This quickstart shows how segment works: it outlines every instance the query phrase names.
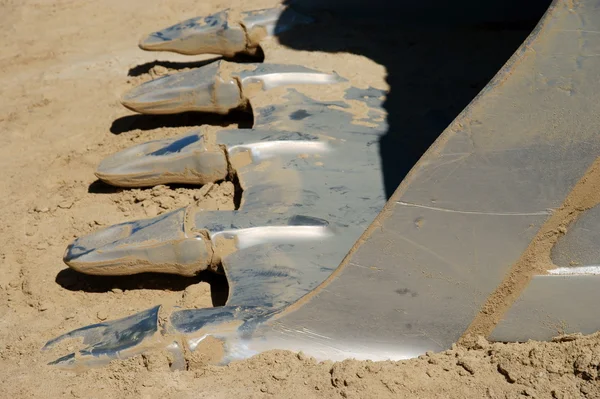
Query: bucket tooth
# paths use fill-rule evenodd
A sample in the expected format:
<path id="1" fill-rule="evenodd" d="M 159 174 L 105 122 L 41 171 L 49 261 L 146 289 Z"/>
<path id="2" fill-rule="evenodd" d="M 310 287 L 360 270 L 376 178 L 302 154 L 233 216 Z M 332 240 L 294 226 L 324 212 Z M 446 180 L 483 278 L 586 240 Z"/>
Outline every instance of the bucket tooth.
<path id="1" fill-rule="evenodd" d="M 124 106 L 136 112 L 147 114 L 174 114 L 191 111 L 225 114 L 232 110 L 243 106 L 252 96 L 253 88 L 258 86 L 260 90 L 268 90 L 283 86 L 314 84 L 330 84 L 345 81 L 335 73 L 324 73 L 300 66 L 271 64 L 252 64 L 242 66 L 223 61 L 216 62 L 188 71 L 167 75 L 145 83 L 124 94 L 121 101 Z"/>
<path id="2" fill-rule="evenodd" d="M 312 18 L 305 16 L 285 7 L 278 7 L 245 12 L 236 17 L 230 10 L 224 10 L 208 16 L 191 18 L 159 31 L 151 33 L 140 40 L 139 47 L 144 50 L 151 51 L 167 51 L 189 55 L 213 54 L 231 57 L 237 54 L 254 54 L 261 41 L 266 37 L 283 32 L 299 24 L 307 24 L 313 22 Z"/>

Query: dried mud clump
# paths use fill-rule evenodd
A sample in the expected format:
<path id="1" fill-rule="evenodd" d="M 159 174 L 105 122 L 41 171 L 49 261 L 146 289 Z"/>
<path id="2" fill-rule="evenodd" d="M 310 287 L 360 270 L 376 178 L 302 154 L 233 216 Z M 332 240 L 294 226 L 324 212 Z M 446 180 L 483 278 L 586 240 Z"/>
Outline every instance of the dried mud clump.
<path id="1" fill-rule="evenodd" d="M 172 189 L 165 185 L 159 185 L 149 189 L 136 189 L 123 191 L 115 194 L 113 200 L 118 206 L 119 210 L 123 212 L 127 215 L 139 208 L 143 209 L 145 216 L 152 217 L 159 215 L 168 211 L 173 210 L 193 204 L 203 209 L 220 210 L 234 210 L 234 193 L 235 189 L 232 182 L 226 181 L 219 184 L 209 183 L 199 188 L 178 188 Z"/>

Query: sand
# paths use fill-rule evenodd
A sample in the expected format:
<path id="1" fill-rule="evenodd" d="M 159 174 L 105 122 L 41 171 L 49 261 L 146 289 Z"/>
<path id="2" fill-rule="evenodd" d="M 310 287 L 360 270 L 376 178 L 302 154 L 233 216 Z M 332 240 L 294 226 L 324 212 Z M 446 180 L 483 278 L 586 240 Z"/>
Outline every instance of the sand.
<path id="1" fill-rule="evenodd" d="M 181 20 L 225 8 L 228 2 L 180 0 L 141 1 L 3 0 L 0 4 L 3 44 L 0 54 L 0 133 L 1 190 L 0 266 L 0 398 L 64 397 L 91 398 L 283 397 L 288 398 L 334 397 L 510 398 L 523 396 L 564 398 L 599 397 L 600 335 L 566 337 L 551 343 L 491 344 L 481 338 L 471 337 L 468 350 L 458 345 L 449 351 L 403 362 L 364 362 L 318 363 L 300 353 L 270 352 L 224 367 L 208 366 L 209 358 L 193 358 L 187 371 L 169 372 L 165 355 L 159 352 L 113 362 L 107 367 L 74 374 L 45 365 L 58 354 L 39 351 L 46 341 L 69 330 L 104 320 L 123 317 L 161 303 L 200 308 L 224 304 L 223 278 L 206 273 L 194 278 L 152 275 L 112 278 L 81 275 L 67 269 L 61 259 L 67 244 L 74 238 L 106 225 L 155 215 L 196 202 L 206 209 L 234 209 L 234 187 L 228 182 L 219 185 L 158 187 L 144 190 L 120 190 L 97 182 L 93 172 L 103 158 L 134 143 L 180 135 L 203 123 L 207 131 L 236 126 L 236 119 L 222 116 L 201 119 L 190 115 L 174 117 L 136 117 L 118 103 L 119 96 L 130 87 L 167 72 L 178 62 L 188 62 L 183 67 L 196 67 L 208 58 L 143 52 L 136 47 L 141 35 Z M 336 57 L 347 57 L 345 73 L 368 71 L 375 81 L 385 82 L 385 68 L 364 57 L 345 54 L 308 57 L 287 49 L 280 57 L 333 67 Z M 275 1 L 241 0 L 234 7 L 252 9 L 273 5 Z"/>

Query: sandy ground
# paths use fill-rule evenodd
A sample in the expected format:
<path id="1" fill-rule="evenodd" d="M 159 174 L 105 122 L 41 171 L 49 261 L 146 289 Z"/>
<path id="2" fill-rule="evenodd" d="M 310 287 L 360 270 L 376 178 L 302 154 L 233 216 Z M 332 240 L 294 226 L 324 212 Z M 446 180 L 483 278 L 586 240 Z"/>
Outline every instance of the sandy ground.
<path id="1" fill-rule="evenodd" d="M 300 354 L 272 352 L 224 367 L 191 364 L 188 371 L 171 373 L 161 356 L 151 353 L 77 375 L 46 366 L 57 354 L 39 352 L 46 341 L 66 331 L 103 320 L 126 316 L 160 303 L 175 303 L 189 307 L 207 307 L 224 301 L 218 278 L 205 275 L 192 279 L 153 275 L 122 278 L 87 277 L 67 270 L 61 259 L 66 245 L 76 237 L 106 225 L 154 215 L 198 201 L 207 209 L 233 209 L 233 186 L 230 182 L 203 188 L 161 186 L 146 190 L 115 190 L 96 182 L 93 172 L 102 158 L 133 143 L 181 134 L 202 123 L 192 117 L 140 121 L 118 103 L 118 98 L 128 87 L 166 72 L 164 65 L 152 61 L 190 62 L 189 58 L 171 54 L 145 53 L 137 49 L 137 40 L 143 34 L 193 16 L 211 13 L 229 5 L 221 1 L 163 0 L 144 1 L 36 0 L 0 0 L 0 19 L 3 39 L 0 54 L 1 91 L 0 136 L 1 189 L 0 274 L 0 398 L 58 397 L 93 398 L 282 397 L 419 397 L 426 398 L 465 397 L 474 398 L 553 397 L 558 398 L 599 397 L 600 337 L 567 337 L 556 342 L 513 345 L 491 344 L 480 338 L 469 351 L 458 346 L 447 352 L 402 362 L 363 362 L 319 363 Z M 362 57 L 343 55 L 377 75 L 374 79 L 384 80 L 385 69 Z M 238 9 L 251 9 L 275 4 L 274 0 L 243 0 L 235 3 Z M 225 117 L 210 120 L 208 129 L 236 125 Z M 266 51 L 267 60 L 276 55 L 276 46 Z M 298 62 L 306 58 L 298 52 Z"/>

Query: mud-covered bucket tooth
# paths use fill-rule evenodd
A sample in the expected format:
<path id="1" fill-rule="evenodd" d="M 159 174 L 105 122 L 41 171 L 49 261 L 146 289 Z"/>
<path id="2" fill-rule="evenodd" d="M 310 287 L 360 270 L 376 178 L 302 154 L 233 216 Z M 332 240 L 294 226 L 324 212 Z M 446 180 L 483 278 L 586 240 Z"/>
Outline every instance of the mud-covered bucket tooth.
<path id="1" fill-rule="evenodd" d="M 169 183 L 192 184 L 204 184 L 225 179 L 228 174 L 228 163 L 225 152 L 216 144 L 207 143 L 202 134 L 194 133 L 173 139 L 157 140 L 141 144 L 119 152 L 103 160 L 96 170 L 96 176 L 103 181 L 114 186 L 131 187 L 142 187 Z"/>
<path id="2" fill-rule="evenodd" d="M 221 55 L 229 57 L 242 53 L 253 54 L 262 39 L 275 33 L 280 33 L 296 25 L 310 23 L 312 19 L 284 7 L 273 8 L 244 12 L 236 16 L 228 9 L 208 16 L 189 19 L 159 31 L 151 33 L 140 40 L 139 47 L 144 50 L 151 51 L 169 51 L 188 55 L 211 54 Z"/>
<path id="3" fill-rule="evenodd" d="M 77 239 L 67 248 L 63 258 L 64 262 L 72 268 L 83 273 L 98 275 L 129 275 L 144 272 L 155 272 L 172 273 L 190 276 L 208 268 L 211 264 L 213 253 L 212 245 L 209 239 L 199 231 L 193 230 L 186 222 L 186 209 L 182 208 L 153 218 L 123 223 L 105 228 Z"/>
<path id="4" fill-rule="evenodd" d="M 187 55 L 212 54 L 219 54 L 227 56 L 232 56 L 237 53 L 242 52 L 247 49 L 247 40 L 245 31 L 241 24 L 229 22 L 229 10 L 222 11 L 205 17 L 192 18 L 148 35 L 140 40 L 139 47 L 144 50 L 151 51 L 169 51 Z"/>
<path id="5" fill-rule="evenodd" d="M 143 143 L 119 152 L 103 160 L 96 170 L 96 176 L 103 181 L 114 186 L 127 187 L 147 187 L 162 184 L 196 184 L 200 185 L 227 179 L 231 169 L 240 165 L 239 161 L 257 163 L 284 155 L 293 156 L 326 154 L 332 151 L 334 142 L 314 136 L 283 131 L 254 129 L 246 131 L 232 130 L 224 130 L 217 133 L 214 143 L 208 143 L 202 133 L 193 133 L 178 138 L 159 140 Z"/>
<path id="6" fill-rule="evenodd" d="M 167 75 L 145 83 L 127 92 L 122 98 L 122 104 L 133 111 L 148 114 L 174 114 L 188 111 L 207 112 L 223 114 L 242 106 L 251 98 L 252 90 L 258 86 L 259 90 L 268 90 L 276 87 L 300 84 L 331 84 L 345 80 L 335 73 L 326 73 L 295 65 L 261 64 L 238 65 L 224 61 L 218 61 L 193 70 Z"/>
<path id="7" fill-rule="evenodd" d="M 83 338 L 82 342 L 72 342 L 69 348 L 76 347 L 73 351 L 47 364 L 66 370 L 81 371 L 88 368 L 102 366 L 115 359 L 125 359 L 153 349 L 161 349 L 170 352 L 170 370 L 185 370 L 187 366 L 186 355 L 194 352 L 202 341 L 210 336 L 229 344 L 224 346 L 226 356 L 231 358 L 244 357 L 253 354 L 245 345 L 243 334 L 239 332 L 248 324 L 260 323 L 271 311 L 261 306 L 226 306 L 218 308 L 198 309 L 183 309 L 157 306 L 124 318 L 99 323 L 71 331 L 47 342 L 42 350 L 46 351 L 54 349 L 58 343 L 68 340 L 77 340 Z M 205 357 L 210 363 L 221 364 L 226 360 L 221 356 L 214 355 Z"/>
<path id="8" fill-rule="evenodd" d="M 103 365 L 117 358 L 126 358 L 143 352 L 153 346 L 159 346 L 161 341 L 159 335 L 159 317 L 160 305 L 121 319 L 96 324 L 74 330 L 47 342 L 42 350 L 50 350 L 62 341 L 69 339 L 83 338 L 84 348 L 73 353 L 68 354 L 57 359 L 48 364 L 67 369 L 78 369 Z"/>
<path id="9" fill-rule="evenodd" d="M 97 275 L 129 275 L 146 272 L 157 272 L 192 276 L 203 270 L 215 268 L 224 256 L 241 249 L 258 245 L 273 244 L 291 244 L 309 241 L 321 241 L 333 235 L 335 230 L 327 220 L 307 215 L 289 213 L 275 214 L 266 210 L 260 211 L 205 211 L 193 205 L 151 218 L 132 221 L 108 227 L 79 238 L 67 247 L 64 257 L 65 263 L 70 267 L 83 273 Z M 224 253 L 222 247 L 226 244 L 227 249 Z"/>
<path id="10" fill-rule="evenodd" d="M 164 76 L 145 83 L 129 91 L 122 97 L 121 101 L 124 106 L 136 112 L 151 114 L 171 114 L 192 111 L 207 112 L 224 114 L 242 105 L 244 100 L 237 82 L 233 77 L 220 73 L 221 62 L 215 62 L 192 70 Z"/>

